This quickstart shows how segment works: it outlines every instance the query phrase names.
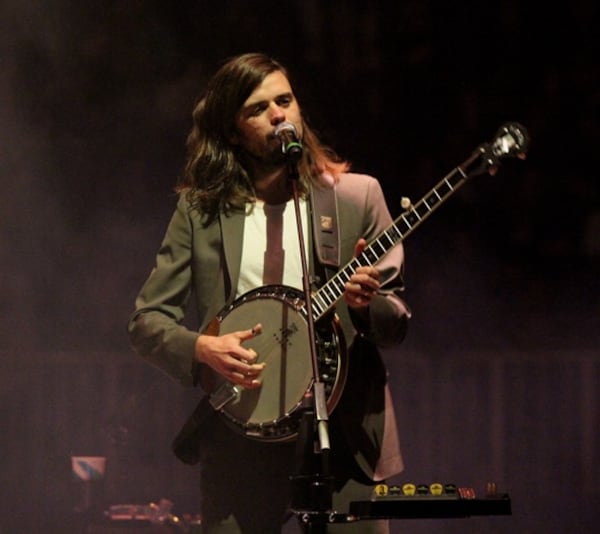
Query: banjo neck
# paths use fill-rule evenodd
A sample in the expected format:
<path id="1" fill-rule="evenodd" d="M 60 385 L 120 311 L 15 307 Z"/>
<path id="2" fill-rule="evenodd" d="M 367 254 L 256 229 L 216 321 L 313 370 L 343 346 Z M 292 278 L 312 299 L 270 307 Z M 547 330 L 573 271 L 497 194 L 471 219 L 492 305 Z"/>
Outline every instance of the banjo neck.
<path id="1" fill-rule="evenodd" d="M 471 177 L 485 173 L 495 174 L 500 161 L 504 157 L 524 157 L 529 140 L 526 129 L 518 123 L 507 123 L 500 128 L 492 142 L 480 145 L 467 160 L 455 168 L 441 180 L 421 199 L 416 204 L 411 205 L 368 245 L 361 254 L 350 261 L 311 296 L 311 312 L 316 322 L 333 308 L 343 295 L 346 283 L 360 266 L 373 266 L 393 248 L 407 237 Z M 303 312 L 307 314 L 303 304 Z"/>
<path id="2" fill-rule="evenodd" d="M 468 175 L 458 166 L 442 180 L 423 198 L 416 204 L 411 206 L 402 214 L 385 230 L 366 247 L 360 255 L 354 258 L 343 267 L 325 284 L 312 295 L 311 303 L 313 316 L 316 321 L 332 309 L 341 298 L 344 292 L 346 284 L 359 267 L 375 265 L 382 258 L 395 246 L 401 242 L 411 233 L 439 206 L 468 179 Z"/>

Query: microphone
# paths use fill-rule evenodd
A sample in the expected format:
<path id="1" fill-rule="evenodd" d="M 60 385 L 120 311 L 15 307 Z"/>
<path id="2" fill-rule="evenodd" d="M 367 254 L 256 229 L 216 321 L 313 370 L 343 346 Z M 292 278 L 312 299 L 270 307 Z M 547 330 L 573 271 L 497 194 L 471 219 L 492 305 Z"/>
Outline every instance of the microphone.
<path id="1" fill-rule="evenodd" d="M 291 122 L 283 122 L 276 126 L 274 134 L 280 141 L 282 148 L 282 153 L 286 156 L 290 163 L 298 163 L 302 157 L 303 147 L 298 137 L 296 127 Z"/>

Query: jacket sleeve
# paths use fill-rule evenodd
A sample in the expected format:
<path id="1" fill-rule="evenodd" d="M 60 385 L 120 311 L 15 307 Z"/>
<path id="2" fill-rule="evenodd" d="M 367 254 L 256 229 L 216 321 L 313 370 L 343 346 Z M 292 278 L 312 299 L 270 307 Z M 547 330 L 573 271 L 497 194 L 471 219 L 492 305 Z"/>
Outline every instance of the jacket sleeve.
<path id="1" fill-rule="evenodd" d="M 182 195 L 179 200 L 171 219 L 156 257 L 156 263 L 135 301 L 135 310 L 129 319 L 127 330 L 130 342 L 135 352 L 153 365 L 184 385 L 189 386 L 193 385 L 194 357 L 195 344 L 199 333 L 189 329 L 181 324 L 192 289 L 192 242 L 193 230 L 189 207 Z"/>
<path id="2" fill-rule="evenodd" d="M 381 274 L 380 280 L 381 284 L 380 290 L 373 298 L 366 314 L 349 309 L 349 314 L 357 333 L 380 347 L 391 346 L 402 342 L 406 334 L 408 322 L 411 316 L 411 310 L 403 298 L 404 288 L 403 272 L 404 268 L 404 249 L 401 242 L 391 248 L 376 264 Z M 359 213 L 363 214 L 359 235 L 352 238 L 364 237 L 369 245 L 385 230 L 389 228 L 393 222 L 380 184 L 375 178 L 363 175 L 367 185 L 363 188 L 364 195 L 358 200 L 361 204 Z M 354 246 L 355 242 L 346 244 L 346 249 Z"/>

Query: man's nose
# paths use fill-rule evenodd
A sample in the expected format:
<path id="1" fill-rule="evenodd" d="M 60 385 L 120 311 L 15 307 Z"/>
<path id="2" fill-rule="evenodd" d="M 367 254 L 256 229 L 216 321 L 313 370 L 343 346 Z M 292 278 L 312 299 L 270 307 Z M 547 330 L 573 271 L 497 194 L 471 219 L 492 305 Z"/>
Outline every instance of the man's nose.
<path id="1" fill-rule="evenodd" d="M 285 110 L 281 107 L 276 105 L 273 105 L 271 109 L 271 124 L 274 125 L 280 124 L 286 120 Z"/>

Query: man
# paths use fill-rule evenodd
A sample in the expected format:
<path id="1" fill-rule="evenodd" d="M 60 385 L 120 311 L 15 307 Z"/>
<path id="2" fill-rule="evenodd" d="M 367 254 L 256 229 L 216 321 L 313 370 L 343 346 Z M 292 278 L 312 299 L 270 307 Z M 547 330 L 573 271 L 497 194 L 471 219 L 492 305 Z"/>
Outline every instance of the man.
<path id="1" fill-rule="evenodd" d="M 316 470 L 332 479 L 331 510 L 343 518 L 351 501 L 370 499 L 374 483 L 402 471 L 395 418 L 379 347 L 397 345 L 404 339 L 410 311 L 402 299 L 403 245 L 395 245 L 374 265 L 367 263 L 352 267 L 342 284 L 333 320 L 328 313 L 317 322 L 340 326 L 335 353 L 347 355 L 336 368 L 341 378 L 327 402 L 331 412 L 325 419 L 330 447 L 316 448 L 315 458 L 302 458 L 302 451 L 314 449 L 298 443 L 300 430 L 287 432 L 289 406 L 280 407 L 285 428 L 280 440 L 277 425 L 261 424 L 245 433 L 246 423 L 279 407 L 298 371 L 297 363 L 310 354 L 311 336 L 298 332 L 295 306 L 239 297 L 261 286 L 303 289 L 301 238 L 307 251 L 312 291 L 327 281 L 392 223 L 380 186 L 374 177 L 349 173 L 349 165 L 321 142 L 303 116 L 284 66 L 265 55 L 251 53 L 232 58 L 215 73 L 193 113 L 193 127 L 187 140 L 188 158 L 184 172 L 177 185 L 179 199 L 151 273 L 138 296 L 127 330 L 136 352 L 185 386 L 200 385 L 208 392 L 193 442 L 201 472 L 203 533 L 276 533 L 290 516 L 291 475 L 311 473 L 311 466 L 328 457 Z M 388 532 L 387 521 L 340 522 L 327 524 L 327 532 Z M 302 153 L 294 163 L 283 149 L 281 131 L 296 134 Z M 197 331 L 182 325 L 189 298 L 193 298 L 201 325 Z M 238 315 L 234 329 L 214 329 L 215 317 L 226 323 L 228 310 Z M 277 357 L 265 356 L 267 343 L 275 337 Z M 310 382 L 300 384 L 310 398 Z M 308 340 L 307 346 L 297 347 L 297 339 Z M 280 330 L 283 314 L 290 323 Z M 264 427 L 269 428 L 269 435 L 260 435 Z M 313 504 L 310 497 L 300 507 Z M 284 376 L 287 366 L 295 371 Z M 303 365 L 312 373 L 311 363 Z"/>

